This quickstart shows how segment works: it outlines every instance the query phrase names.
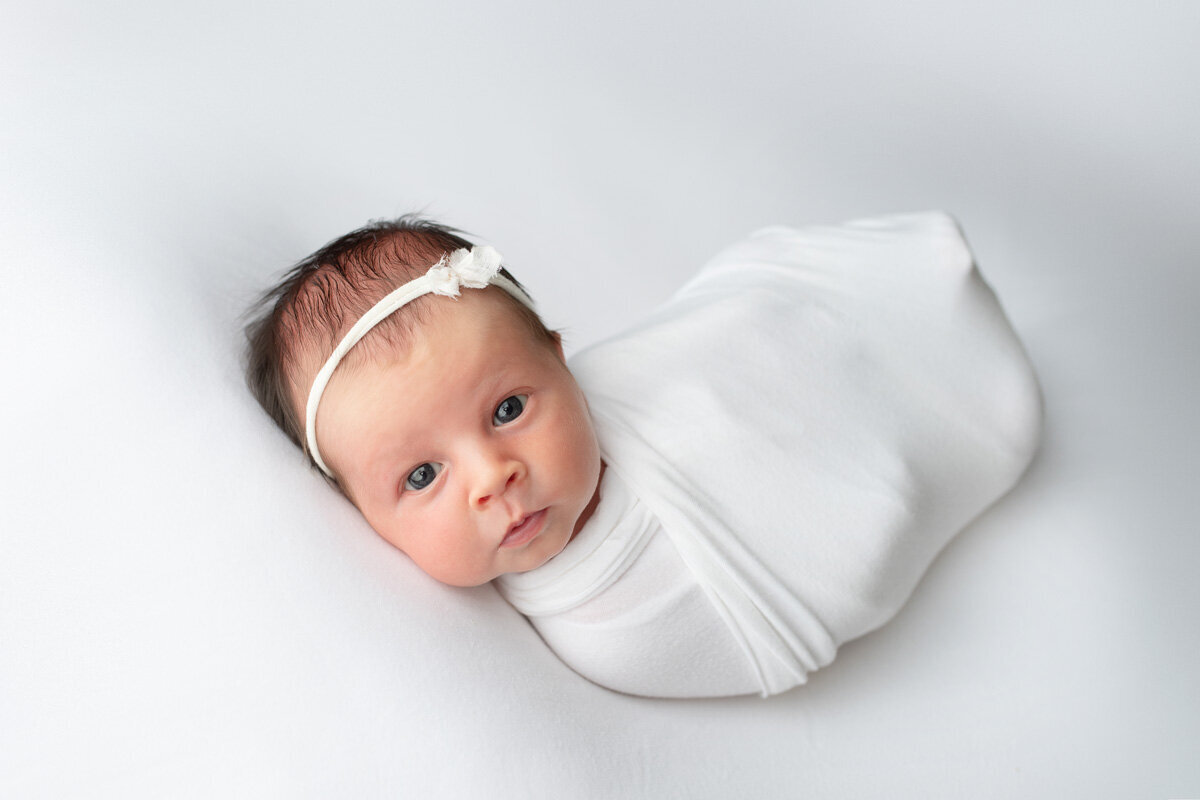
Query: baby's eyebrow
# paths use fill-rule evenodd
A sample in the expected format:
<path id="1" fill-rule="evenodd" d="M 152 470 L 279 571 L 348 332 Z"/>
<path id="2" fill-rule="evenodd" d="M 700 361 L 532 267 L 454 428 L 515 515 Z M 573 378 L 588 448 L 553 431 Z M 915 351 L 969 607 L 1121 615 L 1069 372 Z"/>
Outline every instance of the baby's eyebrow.
<path id="1" fill-rule="evenodd" d="M 386 487 L 397 481 L 399 473 L 408 468 L 406 458 L 411 458 L 412 445 L 407 441 L 402 441 L 398 443 L 388 443 L 374 450 L 367 459 L 364 472 L 367 478 L 368 485 Z M 418 464 L 412 464 L 413 468 Z"/>
<path id="2" fill-rule="evenodd" d="M 397 411 L 406 421 L 407 432 L 402 432 L 398 441 L 384 443 L 370 453 L 365 463 L 365 474 L 369 485 L 382 487 L 386 492 L 412 469 L 429 459 L 419 451 L 429 445 L 422 441 L 426 432 L 433 429 L 444 410 L 444 402 L 440 393 L 416 405 L 410 405 Z"/>

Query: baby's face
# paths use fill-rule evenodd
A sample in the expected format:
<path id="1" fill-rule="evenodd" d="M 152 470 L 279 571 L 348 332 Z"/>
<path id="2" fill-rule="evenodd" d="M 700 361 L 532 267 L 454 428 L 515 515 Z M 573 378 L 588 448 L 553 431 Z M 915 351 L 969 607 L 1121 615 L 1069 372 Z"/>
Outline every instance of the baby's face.
<path id="1" fill-rule="evenodd" d="M 494 297 L 494 290 L 464 290 L 460 299 L 435 298 L 428 321 L 417 326 L 411 344 L 392 361 L 340 367 L 323 396 L 317 420 L 318 443 L 324 458 L 372 527 L 435 579 L 456 586 L 480 585 L 504 573 L 533 570 L 560 552 L 593 509 L 601 467 L 599 450 L 583 394 L 565 365 L 561 349 L 536 339 L 507 304 Z"/>

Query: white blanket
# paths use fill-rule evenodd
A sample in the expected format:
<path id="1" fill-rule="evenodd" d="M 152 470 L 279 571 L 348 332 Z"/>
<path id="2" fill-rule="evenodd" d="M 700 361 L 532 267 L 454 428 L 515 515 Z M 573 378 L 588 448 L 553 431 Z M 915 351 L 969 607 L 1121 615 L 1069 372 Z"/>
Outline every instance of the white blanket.
<path id="1" fill-rule="evenodd" d="M 839 227 L 765 229 L 720 254 L 645 322 L 576 356 L 571 365 L 588 397 L 608 468 L 631 490 L 644 514 L 616 488 L 575 542 L 544 568 L 500 582 L 503 594 L 530 618 L 548 642 L 577 672 L 624 692 L 668 696 L 782 692 L 832 660 L 839 645 L 880 626 L 897 612 L 939 550 L 965 525 L 1014 485 L 1035 452 L 1040 433 L 1041 399 L 1031 365 L 952 219 L 940 212 L 856 221 Z M 744 680 L 727 654 L 696 650 L 735 650 Z M 668 536 L 675 553 L 647 544 Z M 647 557 L 655 559 L 653 571 L 630 569 Z"/>

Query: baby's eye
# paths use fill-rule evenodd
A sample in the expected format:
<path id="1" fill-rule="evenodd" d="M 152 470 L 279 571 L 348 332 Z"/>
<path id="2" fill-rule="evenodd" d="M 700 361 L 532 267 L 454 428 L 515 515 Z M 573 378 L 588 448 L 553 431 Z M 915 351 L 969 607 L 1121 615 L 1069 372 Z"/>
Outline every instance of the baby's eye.
<path id="1" fill-rule="evenodd" d="M 443 470 L 443 465 L 439 463 L 428 462 L 420 465 L 409 474 L 405 481 L 404 488 L 408 490 L 419 491 L 430 485 L 437 476 Z"/>
<path id="2" fill-rule="evenodd" d="M 515 395 L 507 398 L 498 405 L 493 415 L 493 425 L 500 426 L 509 423 L 521 415 L 528 399 L 528 395 Z"/>

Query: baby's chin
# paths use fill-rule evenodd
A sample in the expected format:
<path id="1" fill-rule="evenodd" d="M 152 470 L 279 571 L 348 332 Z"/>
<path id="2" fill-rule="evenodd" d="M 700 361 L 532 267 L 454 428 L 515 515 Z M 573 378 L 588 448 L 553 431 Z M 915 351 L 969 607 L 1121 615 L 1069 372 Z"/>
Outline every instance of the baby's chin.
<path id="1" fill-rule="evenodd" d="M 527 558 L 523 559 L 521 564 L 499 574 L 517 574 L 524 573 L 538 569 L 548 563 L 564 551 L 574 536 L 574 532 L 571 535 L 563 538 L 546 549 L 545 554 L 537 553 L 530 553 Z"/>
<path id="2" fill-rule="evenodd" d="M 520 568 L 512 570 L 505 574 L 517 574 L 532 571 L 541 567 L 548 563 L 561 553 L 565 548 L 568 542 L 564 542 L 562 546 L 542 559 L 530 565 L 524 566 Z"/>
<path id="3" fill-rule="evenodd" d="M 486 576 L 445 573 L 423 569 L 428 575 L 443 584 L 459 588 L 472 588 L 485 585 L 506 574 L 519 574 L 535 570 L 549 562 L 564 550 L 568 542 L 564 542 L 561 546 L 545 555 L 532 558 L 518 566 L 508 569 L 504 569 Z"/>

